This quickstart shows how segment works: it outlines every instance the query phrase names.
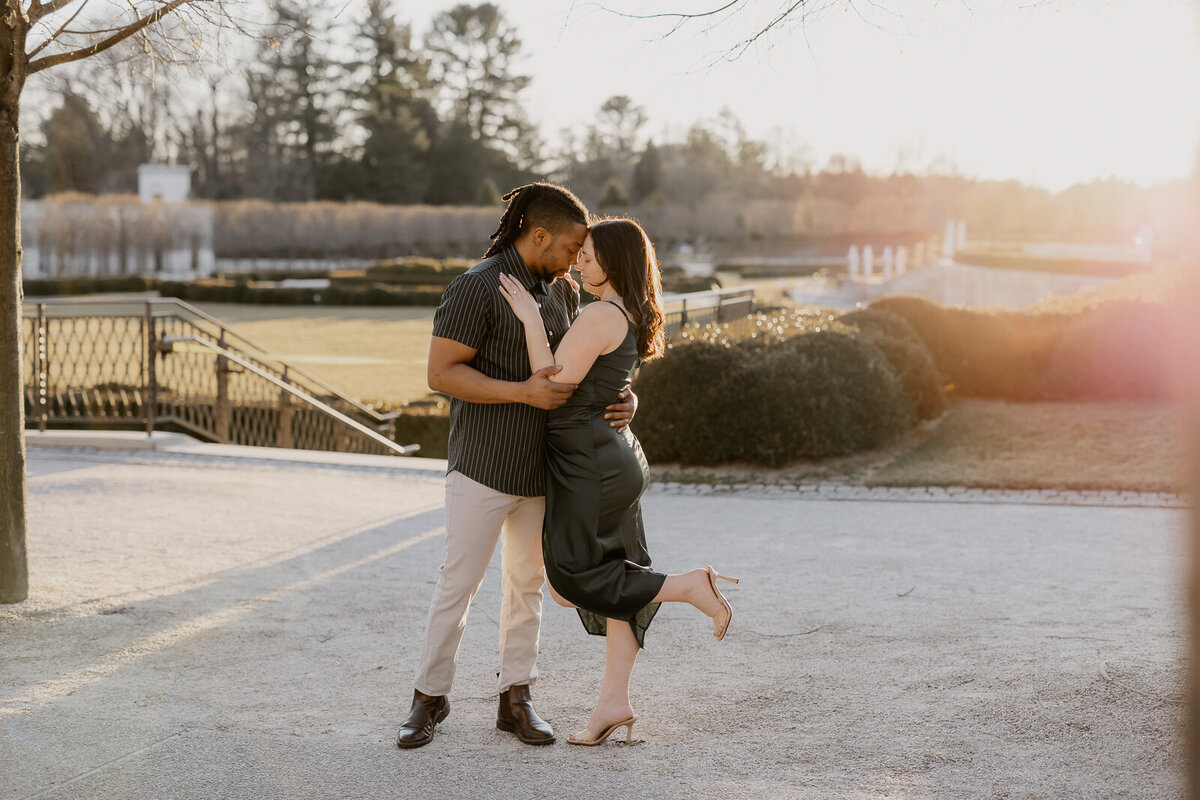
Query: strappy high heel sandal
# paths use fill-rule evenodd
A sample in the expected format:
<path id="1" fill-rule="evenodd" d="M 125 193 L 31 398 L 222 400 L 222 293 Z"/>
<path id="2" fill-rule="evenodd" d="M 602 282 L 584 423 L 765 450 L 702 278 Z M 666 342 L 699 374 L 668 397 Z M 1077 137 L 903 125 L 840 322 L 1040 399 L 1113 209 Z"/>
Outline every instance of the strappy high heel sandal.
<path id="1" fill-rule="evenodd" d="M 627 727 L 627 738 L 626 743 L 632 743 L 632 727 L 638 718 L 636 714 L 612 724 L 599 734 L 593 737 L 589 736 L 590 732 L 585 730 L 579 734 L 569 735 L 567 740 L 568 744 L 584 746 L 595 746 L 604 743 L 619 727 Z"/>
<path id="2" fill-rule="evenodd" d="M 724 621 L 718 619 L 714 631 L 714 635 L 718 641 L 723 640 L 732 619 L 733 611 L 731 605 L 717 587 L 716 581 L 720 579 L 736 584 L 740 583 L 740 579 L 723 575 L 715 571 L 712 566 L 706 566 L 706 572 L 712 590 L 723 607 L 725 614 Z"/>

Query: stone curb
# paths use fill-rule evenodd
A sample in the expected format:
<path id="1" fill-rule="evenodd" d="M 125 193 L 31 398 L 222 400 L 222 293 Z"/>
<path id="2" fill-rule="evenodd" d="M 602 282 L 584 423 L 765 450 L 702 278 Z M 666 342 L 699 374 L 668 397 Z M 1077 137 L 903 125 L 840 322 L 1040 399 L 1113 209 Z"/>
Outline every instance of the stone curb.
<path id="1" fill-rule="evenodd" d="M 346 453 L 323 451 L 205 443 L 184 434 L 155 432 L 152 437 L 140 432 L 122 431 L 26 431 L 26 447 L 43 451 L 55 450 L 78 455 L 82 454 L 119 453 L 125 459 L 140 456 L 166 455 L 205 459 L 237 459 L 314 466 L 388 470 L 432 474 L 445 474 L 448 462 L 444 459 Z"/>
<path id="2" fill-rule="evenodd" d="M 752 484 L 688 484 L 672 482 L 653 483 L 651 491 L 677 495 L 760 497 L 865 502 L 928 502 L 974 504 L 1004 504 L 1160 508 L 1191 508 L 1190 500 L 1187 496 L 1171 493 L 1136 492 L 1120 490 L 1018 490 L 959 487 L 867 487 L 843 484 L 822 484 L 785 486 Z"/>
<path id="3" fill-rule="evenodd" d="M 1121 490 L 1033 490 L 987 489 L 956 486 L 944 487 L 871 487 L 831 483 L 788 485 L 741 483 L 692 484 L 654 481 L 649 491 L 674 495 L 727 496 L 870 502 L 919 502 L 1160 508 L 1191 508 L 1190 499 L 1185 495 Z M 155 433 L 152 438 L 141 432 L 115 431 L 27 431 L 27 445 L 32 448 L 61 450 L 74 453 L 122 452 L 125 458 L 158 454 L 201 459 L 239 459 L 316 466 L 391 470 L 436 475 L 446 474 L 446 459 L 368 455 L 279 448 L 208 444 L 179 433 Z"/>

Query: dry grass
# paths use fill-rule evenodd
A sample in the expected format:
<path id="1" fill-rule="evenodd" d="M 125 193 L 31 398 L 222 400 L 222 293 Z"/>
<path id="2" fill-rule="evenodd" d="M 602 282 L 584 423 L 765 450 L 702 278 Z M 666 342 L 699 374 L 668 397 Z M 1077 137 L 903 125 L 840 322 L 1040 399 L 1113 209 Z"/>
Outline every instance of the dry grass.
<path id="1" fill-rule="evenodd" d="M 971 400 L 963 402 L 937 421 L 916 430 L 886 448 L 837 458 L 798 460 L 775 469 L 742 463 L 703 468 L 660 463 L 652 467 L 655 480 L 718 485 L 803 485 L 823 483 L 897 487 L 958 486 L 981 488 L 1070 490 L 1101 489 L 1158 492 L 1182 492 L 1184 453 L 1172 408 L 1164 404 L 1030 403 Z"/>
<path id="2" fill-rule="evenodd" d="M 426 307 L 323 307 L 269 306 L 202 303 L 199 307 L 263 348 L 273 356 L 299 367 L 339 389 L 363 400 L 395 404 L 424 397 L 429 391 L 426 382 L 427 359 L 434 309 Z"/>
<path id="3" fill-rule="evenodd" d="M 1025 489 L 1115 489 L 1172 493 L 1183 490 L 1184 447 L 1172 408 L 1164 404 L 1018 403 L 980 400 L 965 402 L 947 414 L 924 441 L 861 478 L 864 484 L 879 486 L 956 486 Z"/>

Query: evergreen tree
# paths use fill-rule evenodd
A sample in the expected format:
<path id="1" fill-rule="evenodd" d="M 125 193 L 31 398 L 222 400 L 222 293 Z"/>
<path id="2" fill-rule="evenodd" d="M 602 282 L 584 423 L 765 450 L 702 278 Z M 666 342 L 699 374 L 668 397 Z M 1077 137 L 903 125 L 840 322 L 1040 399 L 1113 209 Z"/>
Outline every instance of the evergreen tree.
<path id="1" fill-rule="evenodd" d="M 494 155 L 484 144 L 475 138 L 466 123 L 460 120 L 452 119 L 442 125 L 428 155 L 432 173 L 427 199 L 432 204 L 470 204 L 477 198 L 480 181 L 488 176 L 495 160 Z"/>
<path id="2" fill-rule="evenodd" d="M 62 105 L 47 118 L 41 131 L 45 142 L 42 157 L 42 164 L 45 171 L 44 180 L 49 193 L 72 191 L 95 193 L 100 192 L 105 171 L 112 151 L 112 143 L 96 113 L 82 96 L 67 91 L 62 96 Z"/>
<path id="3" fill-rule="evenodd" d="M 486 176 L 480 184 L 478 193 L 476 199 L 476 204 L 482 206 L 493 206 L 502 205 L 502 191 L 493 179 Z"/>
<path id="4" fill-rule="evenodd" d="M 609 98 L 601 106 L 596 125 L 592 127 L 607 156 L 619 164 L 627 164 L 633 157 L 641 129 L 645 125 L 647 118 L 644 108 L 635 104 L 627 95 L 617 95 Z"/>
<path id="5" fill-rule="evenodd" d="M 515 72 L 523 44 L 496 4 L 485 3 L 477 5 L 460 4 L 436 16 L 425 43 L 432 62 L 432 77 L 441 90 L 438 101 L 444 110 L 444 123 L 430 156 L 435 167 L 430 196 L 437 202 L 471 202 L 476 196 L 480 179 L 487 176 L 501 184 L 519 182 L 527 177 L 526 171 L 537 161 L 537 137 L 519 102 L 519 95 L 529 84 L 530 78 Z"/>
<path id="6" fill-rule="evenodd" d="M 331 78 L 333 64 L 313 35 L 319 28 L 313 23 L 312 6 L 288 0 L 275 0 L 273 6 L 275 17 L 271 39 L 266 43 L 263 67 L 253 73 L 251 94 L 258 100 L 256 111 L 266 116 L 255 124 L 268 126 L 266 141 L 267 149 L 277 151 L 282 168 L 277 191 L 279 199 L 310 200 L 319 197 L 323 165 L 330 151 L 335 130 L 331 111 L 335 102 Z"/>
<path id="7" fill-rule="evenodd" d="M 413 46 L 411 26 L 398 24 L 388 0 L 369 0 L 362 35 L 368 45 L 368 59 L 361 66 L 365 78 L 357 83 L 363 87 L 357 94 L 365 107 L 359 119 L 367 135 L 361 160 L 361 193 L 364 198 L 385 203 L 416 203 L 425 201 L 431 177 L 428 156 L 437 124 L 436 113 L 425 95 L 428 88 L 429 64 Z"/>
<path id="8" fill-rule="evenodd" d="M 293 192 L 289 191 L 290 177 L 294 172 L 287 158 L 287 150 L 283 139 L 284 99 L 279 87 L 264 69 L 256 67 L 245 72 L 245 93 L 248 109 L 246 116 L 235 125 L 232 135 L 242 167 L 240 171 L 244 196 L 261 198 L 274 201 L 292 199 Z"/>
<path id="9" fill-rule="evenodd" d="M 601 208 L 606 208 L 625 206 L 629 205 L 629 197 L 624 187 L 621 183 L 619 179 L 614 176 L 609 179 L 605 184 L 604 189 L 598 202 Z"/>
<path id="10" fill-rule="evenodd" d="M 632 199 L 636 202 L 642 202 L 653 196 L 660 188 L 662 180 L 662 160 L 658 149 L 650 139 L 635 165 L 632 174 Z"/>

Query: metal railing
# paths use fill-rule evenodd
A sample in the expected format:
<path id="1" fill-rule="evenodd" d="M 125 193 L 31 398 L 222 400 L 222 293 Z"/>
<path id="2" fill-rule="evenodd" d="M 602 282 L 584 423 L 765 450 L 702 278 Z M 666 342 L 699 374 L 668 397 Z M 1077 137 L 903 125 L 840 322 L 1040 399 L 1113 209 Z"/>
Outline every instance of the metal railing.
<path id="1" fill-rule="evenodd" d="M 754 301 L 754 288 L 739 288 L 717 289 L 665 297 L 663 305 L 664 311 L 664 326 L 668 336 L 675 334 L 684 326 L 693 322 L 712 322 L 721 323 L 742 317 L 753 313 Z"/>
<path id="2" fill-rule="evenodd" d="M 391 442 L 395 413 L 381 414 L 297 368 L 271 357 L 265 350 L 198 309 L 173 298 L 125 300 L 97 299 L 28 301 L 23 308 L 24 401 L 27 423 L 44 431 L 50 425 L 100 424 L 127 427 L 144 425 L 148 433 L 165 424 L 181 428 L 209 440 L 226 443 L 365 453 L 411 455 L 418 446 Z"/>

